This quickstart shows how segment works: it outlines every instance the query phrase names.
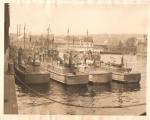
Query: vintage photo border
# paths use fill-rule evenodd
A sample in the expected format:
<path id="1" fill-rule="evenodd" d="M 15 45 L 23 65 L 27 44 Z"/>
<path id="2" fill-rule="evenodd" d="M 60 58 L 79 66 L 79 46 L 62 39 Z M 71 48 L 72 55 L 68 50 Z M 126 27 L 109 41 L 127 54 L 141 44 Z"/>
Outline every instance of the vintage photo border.
<path id="1" fill-rule="evenodd" d="M 50 115 L 52 116 L 46 115 L 39 115 L 41 116 L 33 115 L 13 115 L 14 118 L 10 115 L 4 115 L 2 116 L 4 109 L 4 3 L 16 3 L 18 4 L 22 3 L 33 4 L 37 3 L 40 4 L 52 4 L 50 3 L 59 4 L 99 4 L 127 4 L 125 5 L 132 4 L 141 4 L 148 5 L 148 21 L 150 21 L 150 4 L 150 0 L 3 0 L 0 4 L 0 44 L 0 84 L 0 89 L 1 87 L 0 94 L 0 114 L 0 119 L 9 119 L 9 118 L 13 119 L 18 119 L 16 118 L 23 119 L 32 119 L 32 117 L 35 117 L 37 119 L 47 120 L 50 119 L 55 120 L 55 118 L 59 118 L 59 117 L 63 119 L 63 118 L 68 117 L 71 119 L 76 120 L 82 119 L 84 117 L 89 119 L 90 120 L 95 120 L 99 118 L 103 120 L 109 119 L 114 120 L 129 120 L 134 119 L 141 120 L 145 120 L 145 118 L 150 119 L 150 117 L 146 117 L 150 115 L 150 75 L 150 53 L 150 47 L 149 49 L 150 43 L 150 22 L 148 24 L 148 35 L 147 60 L 147 78 L 146 83 L 147 83 L 146 99 L 147 105 L 146 103 L 146 108 L 147 116 L 107 116 L 96 116 L 98 115 L 91 116 L 87 115 L 87 116 L 74 115 L 76 116 L 64 115 Z"/>

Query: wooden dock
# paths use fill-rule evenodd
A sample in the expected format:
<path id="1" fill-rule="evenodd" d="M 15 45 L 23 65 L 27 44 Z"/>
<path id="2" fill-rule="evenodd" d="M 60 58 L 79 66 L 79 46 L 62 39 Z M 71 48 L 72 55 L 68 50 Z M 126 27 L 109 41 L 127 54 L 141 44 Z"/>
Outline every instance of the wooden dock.
<path id="1" fill-rule="evenodd" d="M 13 75 L 8 75 L 10 74 L 5 73 L 4 78 L 4 114 L 18 114 L 18 108 L 16 94 L 15 84 L 15 80 Z"/>

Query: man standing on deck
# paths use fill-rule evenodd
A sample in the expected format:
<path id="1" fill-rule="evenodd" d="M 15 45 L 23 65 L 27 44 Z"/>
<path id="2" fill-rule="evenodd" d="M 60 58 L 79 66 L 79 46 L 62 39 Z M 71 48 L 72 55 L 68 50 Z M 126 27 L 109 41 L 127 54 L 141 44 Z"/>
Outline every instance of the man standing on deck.
<path id="1" fill-rule="evenodd" d="M 21 64 L 22 62 L 22 52 L 23 54 L 21 46 L 18 51 L 18 64 Z"/>

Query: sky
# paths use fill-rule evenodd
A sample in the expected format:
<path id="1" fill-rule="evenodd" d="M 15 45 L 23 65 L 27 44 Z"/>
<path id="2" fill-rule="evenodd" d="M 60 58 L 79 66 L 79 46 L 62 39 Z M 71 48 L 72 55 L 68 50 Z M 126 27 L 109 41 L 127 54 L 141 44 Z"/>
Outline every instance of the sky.
<path id="1" fill-rule="evenodd" d="M 70 33 L 71 34 L 86 34 L 87 28 L 90 35 L 91 34 L 111 33 L 120 34 L 127 33 L 131 34 L 136 33 L 140 34 L 147 33 L 148 25 L 148 6 L 144 5 L 99 5 L 69 4 L 71 5 L 65 4 L 60 4 L 56 5 L 52 4 L 10 4 L 10 32 L 12 33 L 16 33 L 17 29 L 17 24 L 21 24 L 21 31 L 23 34 L 23 27 L 25 23 L 26 25 L 26 30 L 27 32 L 31 32 L 33 34 L 46 34 L 48 26 L 50 25 L 50 32 L 56 34 L 67 34 L 67 30 L 69 27 Z"/>

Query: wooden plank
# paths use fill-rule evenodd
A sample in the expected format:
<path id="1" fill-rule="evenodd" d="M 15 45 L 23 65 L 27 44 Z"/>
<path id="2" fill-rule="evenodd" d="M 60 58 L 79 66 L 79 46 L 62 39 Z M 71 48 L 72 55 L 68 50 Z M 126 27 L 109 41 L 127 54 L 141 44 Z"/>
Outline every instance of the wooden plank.
<path id="1" fill-rule="evenodd" d="M 14 75 L 10 75 L 6 74 L 4 76 L 4 114 L 18 114 L 18 109 L 17 102 L 16 93 L 15 84 L 15 80 L 13 76 Z"/>

